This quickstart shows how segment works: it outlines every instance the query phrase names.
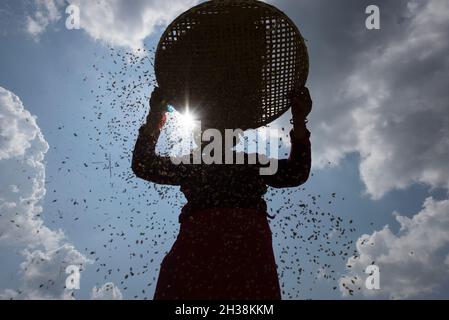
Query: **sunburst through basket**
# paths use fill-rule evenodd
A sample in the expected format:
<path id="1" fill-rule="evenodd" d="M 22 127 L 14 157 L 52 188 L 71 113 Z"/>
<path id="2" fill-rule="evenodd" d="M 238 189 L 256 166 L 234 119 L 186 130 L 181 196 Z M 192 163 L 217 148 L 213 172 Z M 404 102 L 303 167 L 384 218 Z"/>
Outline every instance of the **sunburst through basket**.
<path id="1" fill-rule="evenodd" d="M 241 129 L 257 128 L 273 121 L 289 109 L 289 95 L 296 88 L 304 85 L 308 75 L 308 57 L 306 45 L 297 27 L 286 15 L 273 6 L 254 0 L 212 0 L 194 7 L 182 14 L 169 25 L 161 37 L 156 53 L 155 62 L 155 73 L 158 84 L 165 94 L 168 102 L 181 112 L 185 112 L 188 107 L 206 127 Z"/>

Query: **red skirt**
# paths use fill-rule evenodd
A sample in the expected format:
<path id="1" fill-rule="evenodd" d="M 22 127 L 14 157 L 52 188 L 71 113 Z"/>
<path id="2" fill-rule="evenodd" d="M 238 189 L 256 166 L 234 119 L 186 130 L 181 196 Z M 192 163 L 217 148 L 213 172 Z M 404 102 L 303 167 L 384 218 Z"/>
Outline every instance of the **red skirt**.
<path id="1" fill-rule="evenodd" d="M 250 209 L 220 209 L 203 210 L 181 220 L 180 232 L 173 246 L 162 262 L 154 298 L 156 300 L 216 300 L 221 299 L 225 300 L 234 299 L 277 300 L 281 299 L 280 288 L 272 245 L 272 236 L 265 212 L 261 212 Z"/>

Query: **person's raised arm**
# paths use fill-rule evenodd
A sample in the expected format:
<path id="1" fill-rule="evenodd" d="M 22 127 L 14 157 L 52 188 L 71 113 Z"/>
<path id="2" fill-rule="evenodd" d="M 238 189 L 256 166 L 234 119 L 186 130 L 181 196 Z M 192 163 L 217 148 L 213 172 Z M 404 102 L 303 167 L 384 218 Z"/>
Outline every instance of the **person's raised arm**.
<path id="1" fill-rule="evenodd" d="M 273 175 L 264 176 L 265 183 L 270 186 L 276 188 L 283 188 L 300 186 L 308 180 L 311 167 L 311 152 L 310 133 L 306 126 L 307 121 L 306 119 L 312 108 L 312 101 L 308 89 L 305 87 L 292 94 L 292 120 L 293 128 L 290 132 L 291 146 L 290 155 L 288 159 L 282 159 L 278 160 L 278 171 Z"/>
<path id="2" fill-rule="evenodd" d="M 146 123 L 139 129 L 139 133 L 133 153 L 132 165 L 132 169 L 136 176 L 142 179 L 159 184 L 179 185 L 183 179 L 184 171 L 182 165 L 174 165 L 169 157 L 160 156 L 156 154 L 156 147 L 162 128 L 165 123 L 166 117 L 167 104 L 160 89 L 156 86 L 150 98 L 150 111 L 146 119 Z"/>

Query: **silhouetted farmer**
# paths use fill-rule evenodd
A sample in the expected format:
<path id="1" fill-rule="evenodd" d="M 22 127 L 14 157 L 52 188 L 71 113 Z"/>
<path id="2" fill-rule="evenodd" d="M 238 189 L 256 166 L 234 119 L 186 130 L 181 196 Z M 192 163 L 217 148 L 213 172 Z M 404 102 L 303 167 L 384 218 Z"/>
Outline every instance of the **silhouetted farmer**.
<path id="1" fill-rule="evenodd" d="M 173 164 L 170 158 L 157 155 L 155 150 L 161 129 L 165 122 L 166 106 L 162 92 L 156 87 L 151 97 L 150 103 L 151 109 L 147 118 L 147 123 L 141 127 L 133 155 L 132 169 L 138 177 L 158 184 L 179 185 L 187 200 L 180 215 L 180 232 L 173 246 L 162 262 L 154 299 L 281 299 L 281 294 L 272 245 L 272 236 L 267 217 L 267 207 L 263 197 L 267 190 L 267 185 L 276 188 L 296 187 L 307 181 L 310 172 L 311 160 L 310 132 L 306 128 L 306 117 L 311 112 L 312 102 L 307 88 L 302 88 L 292 98 L 293 128 L 290 133 L 292 150 L 288 159 L 279 160 L 277 174 L 265 176 L 259 174 L 260 164 L 209 164 Z"/>

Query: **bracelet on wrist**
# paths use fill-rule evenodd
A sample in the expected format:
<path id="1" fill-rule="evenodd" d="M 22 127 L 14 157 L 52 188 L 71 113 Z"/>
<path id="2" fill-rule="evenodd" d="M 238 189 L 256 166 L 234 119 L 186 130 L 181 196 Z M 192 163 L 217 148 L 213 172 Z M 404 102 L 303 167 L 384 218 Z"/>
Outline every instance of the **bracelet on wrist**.
<path id="1" fill-rule="evenodd" d="M 294 125 L 297 124 L 299 123 L 295 123 L 294 119 L 290 119 L 290 124 Z M 303 123 L 306 124 L 308 123 L 308 119 L 306 118 L 304 118 Z"/>

